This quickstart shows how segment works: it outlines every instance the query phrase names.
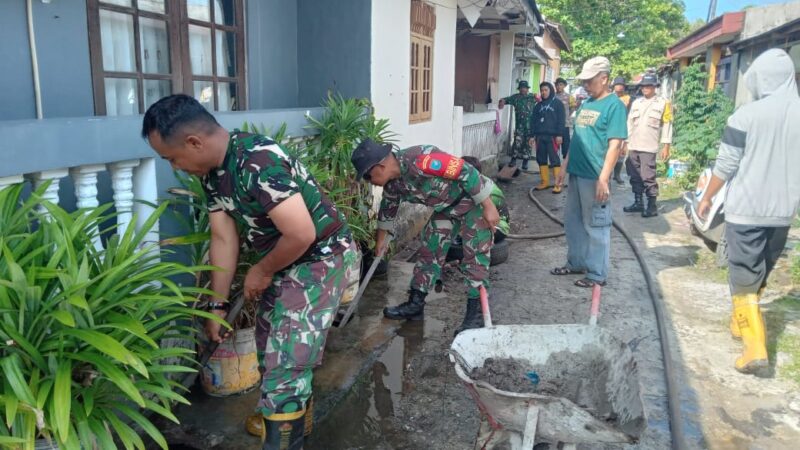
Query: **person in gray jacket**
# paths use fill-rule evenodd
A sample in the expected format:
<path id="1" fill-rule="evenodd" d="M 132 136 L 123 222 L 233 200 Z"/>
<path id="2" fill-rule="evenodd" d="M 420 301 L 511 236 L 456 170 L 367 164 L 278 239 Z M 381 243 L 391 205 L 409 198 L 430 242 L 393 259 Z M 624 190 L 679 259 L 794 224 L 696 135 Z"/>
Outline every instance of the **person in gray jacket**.
<path id="1" fill-rule="evenodd" d="M 745 84 L 756 100 L 739 108 L 728 120 L 724 130 L 712 178 L 698 210 L 700 217 L 705 218 L 709 211 L 712 199 L 727 182 L 728 186 L 725 201 L 725 236 L 728 247 L 729 269 L 729 283 L 733 304 L 733 312 L 730 324 L 731 333 L 743 343 L 743 354 L 734 362 L 737 371 L 763 376 L 768 375 L 768 357 L 766 347 L 766 331 L 759 307 L 759 301 L 769 275 L 786 244 L 789 228 L 800 207 L 800 145 L 800 127 L 796 125 L 800 114 L 800 100 L 795 79 L 794 62 L 784 50 L 770 49 L 761 54 L 744 75 Z"/>

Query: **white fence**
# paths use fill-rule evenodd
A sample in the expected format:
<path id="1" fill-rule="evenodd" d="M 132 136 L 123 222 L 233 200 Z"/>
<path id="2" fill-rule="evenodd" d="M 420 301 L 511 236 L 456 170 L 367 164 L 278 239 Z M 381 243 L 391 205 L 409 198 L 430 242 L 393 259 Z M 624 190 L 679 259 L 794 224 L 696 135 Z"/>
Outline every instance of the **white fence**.
<path id="1" fill-rule="evenodd" d="M 81 208 L 99 207 L 98 192 L 98 176 L 101 172 L 110 171 L 113 194 L 113 200 L 117 215 L 117 233 L 123 234 L 132 221 L 134 212 L 137 218 L 137 229 L 151 215 L 152 207 L 141 202 L 135 202 L 134 199 L 141 200 L 153 204 L 157 203 L 156 163 L 154 158 L 144 158 L 127 160 L 42 171 L 24 174 L 0 177 L 0 190 L 10 185 L 30 181 L 34 190 L 46 183 L 50 182 L 42 197 L 55 204 L 60 204 L 60 181 L 64 178 L 70 177 L 75 188 L 76 207 Z M 157 225 L 150 232 L 146 240 L 152 242 L 158 241 L 158 229 Z"/>
<path id="2" fill-rule="evenodd" d="M 506 135 L 505 131 L 499 134 L 495 134 L 495 124 L 497 116 L 495 111 L 491 111 L 467 113 L 461 113 L 461 108 L 458 107 L 455 115 L 461 115 L 461 156 L 471 156 L 480 160 L 484 160 L 498 156 Z"/>

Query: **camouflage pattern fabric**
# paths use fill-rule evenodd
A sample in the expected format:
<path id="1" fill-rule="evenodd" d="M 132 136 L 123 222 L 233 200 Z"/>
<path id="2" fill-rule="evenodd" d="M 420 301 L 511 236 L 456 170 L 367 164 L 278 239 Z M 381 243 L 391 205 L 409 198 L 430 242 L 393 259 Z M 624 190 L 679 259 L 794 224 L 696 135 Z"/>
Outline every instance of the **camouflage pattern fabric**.
<path id="1" fill-rule="evenodd" d="M 529 138 L 534 137 L 530 128 L 530 121 L 536 101 L 535 95 L 531 94 L 523 95 L 518 93 L 503 99 L 505 103 L 514 107 L 515 119 L 514 141 L 512 145 L 512 158 L 527 160 L 531 159 L 531 149 L 529 143 Z"/>
<path id="2" fill-rule="evenodd" d="M 298 261 L 310 261 L 319 260 L 333 254 L 342 252 L 350 238 L 350 233 L 343 216 L 336 209 L 304 166 L 293 158 L 278 144 L 267 137 L 235 130 L 231 134 L 228 148 L 223 164 L 204 178 L 203 183 L 208 196 L 209 212 L 224 211 L 235 219 L 240 229 L 244 230 L 247 244 L 263 257 L 272 250 L 280 237 L 280 233 L 269 218 L 269 212 L 280 203 L 297 193 L 301 194 L 316 227 L 317 241 Z"/>
<path id="3" fill-rule="evenodd" d="M 495 184 L 491 194 L 491 196 L 493 203 L 497 209 L 500 217 L 500 220 L 496 228 L 506 236 L 510 234 L 510 213 L 502 190 Z"/>
<path id="4" fill-rule="evenodd" d="M 421 236 L 422 246 L 418 252 L 418 260 L 414 268 L 410 288 L 425 292 L 429 292 L 440 278 L 443 265 L 452 240 L 460 231 L 463 245 L 463 256 L 460 266 L 460 271 L 464 276 L 469 298 L 478 298 L 480 285 L 489 288 L 489 274 L 490 254 L 493 243 L 493 235 L 488 224 L 483 217 L 483 206 L 475 205 L 462 216 L 455 216 L 453 211 L 446 211 L 435 213 L 423 229 Z"/>
<path id="5" fill-rule="evenodd" d="M 321 363 L 327 335 L 347 284 L 345 273 L 349 267 L 357 262 L 357 248 L 352 242 L 348 242 L 343 252 L 321 260 L 298 264 L 276 275 L 257 305 L 256 344 L 260 371 L 262 375 L 260 400 L 256 409 L 266 417 L 276 413 L 290 413 L 303 410 L 311 396 L 313 369 Z"/>
<path id="6" fill-rule="evenodd" d="M 411 288 L 429 292 L 441 275 L 441 268 L 452 238 L 463 227 L 464 255 L 462 271 L 470 288 L 470 295 L 477 295 L 479 285 L 488 283 L 488 268 L 493 237 L 488 225 L 482 217 L 483 209 L 480 203 L 491 195 L 495 187 L 494 183 L 469 164 L 430 145 L 420 145 L 396 151 L 395 155 L 400 164 L 401 177 L 386 184 L 378 215 L 378 229 L 391 230 L 401 201 L 425 205 L 434 208 L 434 215 L 424 229 L 421 237 L 424 244 L 412 277 Z M 459 170 L 448 173 L 447 168 L 458 166 Z"/>

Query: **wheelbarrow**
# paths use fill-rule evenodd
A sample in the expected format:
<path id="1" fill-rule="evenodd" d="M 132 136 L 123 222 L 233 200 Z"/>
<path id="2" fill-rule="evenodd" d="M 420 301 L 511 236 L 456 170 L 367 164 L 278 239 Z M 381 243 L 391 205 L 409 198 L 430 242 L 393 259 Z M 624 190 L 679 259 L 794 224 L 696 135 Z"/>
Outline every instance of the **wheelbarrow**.
<path id="1" fill-rule="evenodd" d="M 477 404 L 483 418 L 475 449 L 493 448 L 502 434 L 506 436 L 512 448 L 530 450 L 537 442 L 564 443 L 563 448 L 574 448 L 575 444 L 636 443 L 646 426 L 637 365 L 628 347 L 596 324 L 599 309 L 600 287 L 596 286 L 593 296 L 590 324 L 542 325 L 504 325 L 492 326 L 485 290 L 480 293 L 486 327 L 464 331 L 457 336 L 451 346 L 450 355 L 457 374 Z M 483 367 L 489 358 L 500 359 L 512 358 L 524 366 L 538 367 L 541 383 L 564 372 L 563 367 L 550 367 L 547 363 L 558 364 L 558 358 L 550 358 L 556 354 L 574 354 L 578 360 L 584 357 L 599 361 L 607 370 L 598 375 L 605 379 L 600 383 L 595 379 L 567 380 L 571 386 L 579 386 L 576 395 L 565 397 L 546 392 L 525 393 L 505 391 L 482 380 L 473 380 L 470 376 L 474 368 Z M 583 386 L 604 387 L 606 392 L 595 392 L 590 395 L 603 399 L 605 415 L 599 415 L 597 410 L 583 404 L 588 394 L 580 391 Z M 521 378 L 532 374 L 519 373 Z"/>

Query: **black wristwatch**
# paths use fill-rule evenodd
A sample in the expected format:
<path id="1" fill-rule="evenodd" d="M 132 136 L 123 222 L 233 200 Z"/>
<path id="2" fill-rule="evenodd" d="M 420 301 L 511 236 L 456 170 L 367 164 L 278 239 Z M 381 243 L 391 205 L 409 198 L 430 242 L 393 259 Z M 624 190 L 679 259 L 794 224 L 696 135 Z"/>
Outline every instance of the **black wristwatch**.
<path id="1" fill-rule="evenodd" d="M 211 311 L 221 310 L 222 311 L 229 311 L 230 307 L 230 306 L 229 302 L 208 301 L 206 304 L 205 310 L 210 312 Z"/>

